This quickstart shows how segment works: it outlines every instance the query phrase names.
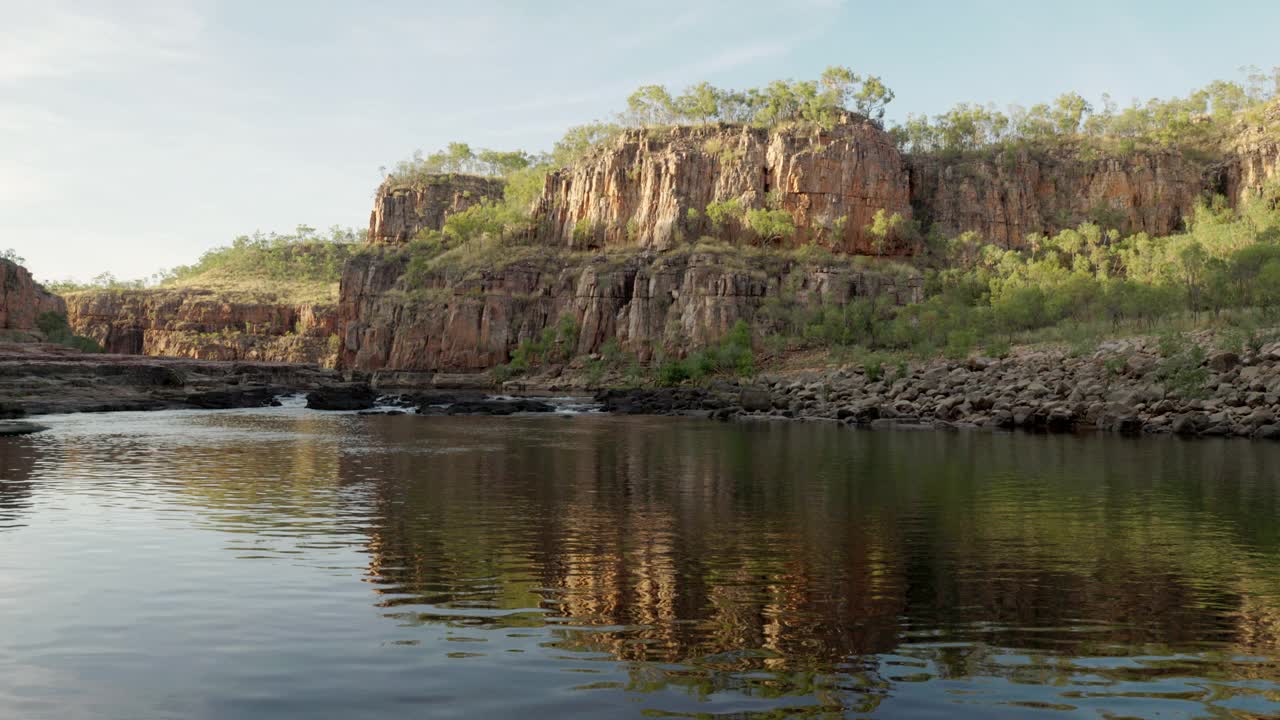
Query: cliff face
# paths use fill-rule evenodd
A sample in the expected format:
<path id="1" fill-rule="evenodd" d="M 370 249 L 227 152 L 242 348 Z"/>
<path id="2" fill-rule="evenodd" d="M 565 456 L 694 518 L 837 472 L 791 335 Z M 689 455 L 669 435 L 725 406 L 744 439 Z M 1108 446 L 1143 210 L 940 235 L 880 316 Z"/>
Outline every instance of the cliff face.
<path id="1" fill-rule="evenodd" d="M 1222 192 L 1229 198 L 1238 203 L 1260 196 L 1268 183 L 1280 181 L 1280 101 L 1270 106 L 1263 115 L 1261 123 L 1241 128 L 1234 144 L 1233 151 L 1223 169 Z"/>
<path id="2" fill-rule="evenodd" d="M 335 307 L 328 305 L 295 305 L 231 301 L 209 290 L 189 289 L 118 291 L 86 291 L 67 296 L 68 321 L 75 333 L 95 339 L 109 353 L 180 357 L 213 360 L 255 360 L 312 363 L 333 366 L 338 331 Z"/>
<path id="3" fill-rule="evenodd" d="M 852 121 L 829 130 L 790 129 L 774 131 L 744 126 L 679 127 L 666 130 L 631 130 L 573 166 L 549 174 L 539 210 L 542 234 L 548 242 L 575 249 L 623 245 L 665 250 L 710 234 L 732 242 L 762 242 L 738 221 L 716 231 L 704 212 L 709 203 L 738 199 L 745 208 L 781 207 L 791 213 L 798 231 L 779 242 L 790 247 L 813 243 L 844 252 L 871 253 L 872 240 L 865 229 L 878 209 L 909 215 L 908 181 L 903 161 L 890 136 L 869 122 Z"/>
<path id="4" fill-rule="evenodd" d="M 5 334 L 17 337 L 30 335 L 34 340 L 37 333 L 37 319 L 47 311 L 65 315 L 67 310 L 62 298 L 48 292 L 34 281 L 30 273 L 23 267 L 8 260 L 0 259 L 0 331 L 12 331 Z"/>
<path id="5" fill-rule="evenodd" d="M 388 180 L 378 189 L 370 219 L 368 239 L 372 243 L 398 243 L 410 241 L 423 229 L 441 229 L 448 216 L 466 209 L 486 199 L 502 199 L 504 183 L 499 179 L 455 174 L 432 175 L 422 183 L 410 187 L 395 184 Z"/>
<path id="6" fill-rule="evenodd" d="M 843 303 L 856 296 L 876 296 L 887 302 L 902 304 L 920 299 L 919 280 L 894 278 L 844 265 L 837 267 L 802 266 L 791 262 L 742 264 L 713 253 L 687 253 L 637 254 L 622 260 L 590 257 L 569 261 L 520 263 L 460 280 L 451 280 L 443 273 L 428 276 L 423 284 L 407 287 L 404 257 L 393 253 L 361 255 L 348 264 L 342 282 L 339 319 L 344 329 L 340 366 L 364 370 L 384 369 L 462 371 L 482 370 L 507 361 L 511 351 L 568 315 L 580 328 L 575 353 L 593 353 L 611 338 L 644 362 L 664 351 L 677 354 L 721 338 L 738 320 L 759 321 L 761 308 L 772 299 L 787 299 L 804 304 Z"/>
<path id="7" fill-rule="evenodd" d="M 1180 230 L 1205 187 L 1203 168 L 1175 153 L 1137 154 L 1123 158 L 1084 159 L 1072 154 L 1034 155 L 1024 150 L 1011 159 L 910 157 L 911 200 L 922 225 L 936 224 L 950 235 L 972 230 L 988 240 L 1006 247 L 1020 247 L 1029 233 L 1051 233 L 1092 220 L 1128 233 L 1141 232 L 1160 236 Z"/>

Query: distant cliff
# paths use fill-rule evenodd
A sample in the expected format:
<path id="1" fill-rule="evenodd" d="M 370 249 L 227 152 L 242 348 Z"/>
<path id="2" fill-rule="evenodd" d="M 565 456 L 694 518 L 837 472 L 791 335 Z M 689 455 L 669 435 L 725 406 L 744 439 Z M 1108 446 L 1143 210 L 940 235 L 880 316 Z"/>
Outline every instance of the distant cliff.
<path id="1" fill-rule="evenodd" d="M 191 289 L 93 290 L 69 294 L 66 299 L 69 323 L 76 333 L 94 339 L 108 352 L 216 360 L 253 360 L 299 362 L 332 366 L 336 358 L 338 328 L 333 305 L 258 302 L 220 295 L 212 290 Z"/>
<path id="2" fill-rule="evenodd" d="M 39 339 L 37 320 L 43 314 L 49 312 L 65 315 L 66 309 L 63 299 L 50 293 L 33 280 L 27 269 L 8 260 L 0 259 L 0 333 L 8 339 Z"/>

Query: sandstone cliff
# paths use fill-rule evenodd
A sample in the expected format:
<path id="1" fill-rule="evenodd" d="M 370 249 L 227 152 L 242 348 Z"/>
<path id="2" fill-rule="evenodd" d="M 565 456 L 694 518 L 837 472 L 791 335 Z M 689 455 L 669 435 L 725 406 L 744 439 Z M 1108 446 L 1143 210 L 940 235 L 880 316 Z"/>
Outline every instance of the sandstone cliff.
<path id="1" fill-rule="evenodd" d="M 34 281 L 30 273 L 23 267 L 8 260 L 0 259 L 0 333 L 13 338 L 34 339 L 38 337 L 37 320 L 43 313 L 50 312 L 65 315 L 67 311 L 63 299 L 48 292 Z"/>
<path id="2" fill-rule="evenodd" d="M 338 329 L 333 305 L 296 305 L 235 300 L 210 290 L 194 289 L 102 290 L 73 293 L 67 297 L 68 321 L 74 331 L 97 341 L 108 353 L 137 354 L 216 360 L 253 360 L 310 363 L 333 366 Z"/>
<path id="3" fill-rule="evenodd" d="M 410 284 L 405 272 L 407 261 L 403 253 L 363 254 L 348 264 L 341 285 L 340 322 L 344 330 L 340 363 L 345 368 L 462 371 L 482 370 L 506 362 L 511 351 L 568 315 L 579 328 L 576 353 L 593 353 L 611 338 L 645 362 L 661 352 L 678 353 L 720 339 L 737 320 L 758 321 L 761 308 L 770 300 L 783 298 L 804 304 L 843 303 L 856 296 L 873 295 L 898 304 L 919 300 L 919 281 L 861 269 L 851 263 L 820 266 L 777 260 L 747 261 L 709 252 L 635 253 L 623 257 L 578 255 L 523 262 L 459 279 L 440 271 Z"/>
<path id="4" fill-rule="evenodd" d="M 545 241 L 574 249 L 626 245 L 665 250 L 709 234 L 733 242 L 761 242 L 738 221 L 716 230 L 704 213 L 709 203 L 736 199 L 746 208 L 780 207 L 791 213 L 798 231 L 782 243 L 789 246 L 816 243 L 841 252 L 871 252 L 872 241 L 865 229 L 878 209 L 910 215 L 907 177 L 903 161 L 891 137 L 870 122 L 852 119 L 829 130 L 791 128 L 779 130 L 727 125 L 630 130 L 573 166 L 549 174 L 538 212 Z"/>
<path id="5" fill-rule="evenodd" d="M 1228 198 L 1237 203 L 1259 196 L 1268 183 L 1280 182 L 1280 101 L 1270 106 L 1263 114 L 1261 122 L 1241 127 L 1232 148 L 1232 153 L 1222 169 L 1221 190 Z"/>
<path id="6" fill-rule="evenodd" d="M 378 189 L 370 219 L 368 239 L 372 243 L 389 243 L 406 242 L 414 238 L 423 229 L 441 229 L 447 216 L 466 209 L 486 199 L 502 199 L 504 183 L 499 179 L 456 174 L 431 175 L 421 182 L 407 185 L 388 179 Z"/>
<path id="7" fill-rule="evenodd" d="M 987 240 L 1007 247 L 1020 247 L 1029 233 L 1053 233 L 1091 220 L 1126 233 L 1145 232 L 1156 237 L 1180 230 L 1206 187 L 1202 166 L 1176 153 L 1140 153 L 1125 157 L 1092 158 L 1073 152 L 1034 153 L 1024 150 L 1010 156 L 949 158 L 921 155 L 909 157 L 912 203 L 923 226 L 935 225 L 950 235 L 972 230 Z"/>

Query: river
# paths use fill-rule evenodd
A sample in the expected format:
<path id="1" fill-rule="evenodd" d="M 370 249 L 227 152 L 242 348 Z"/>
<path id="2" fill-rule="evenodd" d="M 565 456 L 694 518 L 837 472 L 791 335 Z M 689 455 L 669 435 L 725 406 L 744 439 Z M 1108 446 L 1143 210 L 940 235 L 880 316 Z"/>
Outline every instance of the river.
<path id="1" fill-rule="evenodd" d="M 922 717 L 953 718 L 1252 717 L 1280 714 L 1280 444 L 1227 440 L 866 430 L 812 423 L 731 423 L 585 413 L 502 418 L 377 416 L 315 412 L 294 406 L 253 410 L 126 413 L 45 417 L 48 433 L 0 440 L 0 718 L 331 718 Z"/>

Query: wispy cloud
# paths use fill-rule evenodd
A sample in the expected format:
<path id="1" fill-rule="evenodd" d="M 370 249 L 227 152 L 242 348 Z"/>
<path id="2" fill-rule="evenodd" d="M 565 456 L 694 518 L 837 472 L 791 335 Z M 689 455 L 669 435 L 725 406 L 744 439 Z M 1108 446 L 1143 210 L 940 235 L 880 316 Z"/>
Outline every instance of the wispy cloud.
<path id="1" fill-rule="evenodd" d="M 0 27 L 0 84 L 12 85 L 80 74 L 124 69 L 138 63 L 179 61 L 193 57 L 193 49 L 202 29 L 202 20 L 192 7 L 180 2 L 146 5 L 114 2 L 108 10 L 104 5 L 84 4 L 54 0 L 39 3 L 5 2 L 3 23 Z"/>

